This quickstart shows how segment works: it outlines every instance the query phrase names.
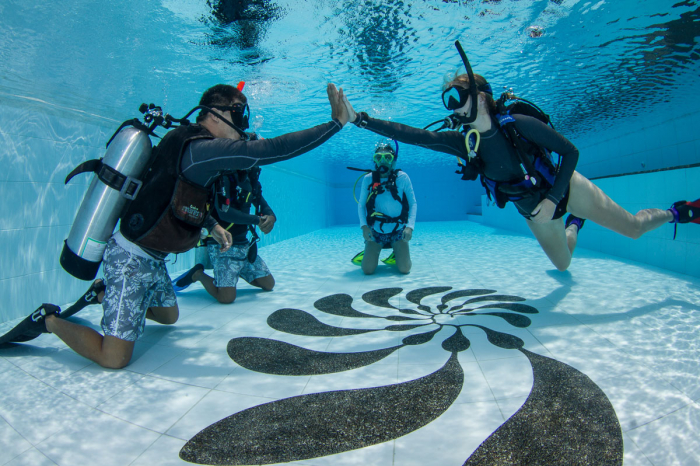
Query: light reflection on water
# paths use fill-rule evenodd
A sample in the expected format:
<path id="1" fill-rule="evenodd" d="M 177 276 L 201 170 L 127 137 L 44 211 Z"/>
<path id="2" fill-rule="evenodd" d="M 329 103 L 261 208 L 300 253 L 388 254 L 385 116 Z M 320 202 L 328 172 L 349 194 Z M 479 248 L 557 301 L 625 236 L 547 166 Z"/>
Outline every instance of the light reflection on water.
<path id="1" fill-rule="evenodd" d="M 79 5 L 62 0 L 39 6 L 11 0 L 2 9 L 0 35 L 0 92 L 28 96 L 120 120 L 133 117 L 141 101 L 156 102 L 175 115 L 183 113 L 196 103 L 200 93 L 215 82 L 246 80 L 253 113 L 264 120 L 262 131 L 269 136 L 319 123 L 329 117 L 323 84 L 330 80 L 345 85 L 356 106 L 382 117 L 422 126 L 445 114 L 437 96 L 444 76 L 455 72 L 461 63 L 452 43 L 460 38 L 476 71 L 487 76 L 497 90 L 507 85 L 547 110 L 565 135 L 575 137 L 620 119 L 649 114 L 680 95 L 693 96 L 698 87 L 698 54 L 696 37 L 700 34 L 700 10 L 695 2 L 586 2 L 575 0 L 539 1 L 422 1 L 376 0 L 337 2 L 314 0 L 300 3 L 289 0 L 209 1 L 167 0 L 160 2 L 83 3 Z M 347 160 L 348 155 L 332 144 L 332 154 L 323 160 Z M 371 134 L 355 134 L 352 141 L 375 139 Z"/>

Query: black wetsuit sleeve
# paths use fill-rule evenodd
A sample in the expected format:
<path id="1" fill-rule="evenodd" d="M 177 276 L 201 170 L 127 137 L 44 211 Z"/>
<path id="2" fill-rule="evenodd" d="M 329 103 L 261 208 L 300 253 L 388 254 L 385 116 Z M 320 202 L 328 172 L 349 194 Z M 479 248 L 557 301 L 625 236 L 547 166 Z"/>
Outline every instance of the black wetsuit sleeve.
<path id="1" fill-rule="evenodd" d="M 190 181 L 203 186 L 207 186 L 220 174 L 226 171 L 245 170 L 257 165 L 266 165 L 290 159 L 312 150 L 320 145 L 342 129 L 341 123 L 337 120 L 333 120 L 327 123 L 304 130 L 285 134 L 274 138 L 245 141 L 224 138 L 204 139 L 197 139 L 186 146 L 182 158 L 182 174 Z"/>
<path id="2" fill-rule="evenodd" d="M 276 217 L 276 216 L 271 208 L 267 202 L 261 194 L 260 196 L 260 211 L 262 215 L 270 216 L 271 215 Z"/>
<path id="3" fill-rule="evenodd" d="M 208 230 L 207 231 L 211 232 L 214 227 L 218 224 L 217 220 L 211 215 L 209 215 L 205 220 L 203 227 Z"/>
<path id="4" fill-rule="evenodd" d="M 220 210 L 217 211 L 218 216 L 224 221 L 229 223 L 233 223 L 237 225 L 257 225 L 260 223 L 260 219 L 258 216 L 249 214 L 233 208 L 230 208 L 228 211 L 224 212 Z"/>
<path id="5" fill-rule="evenodd" d="M 555 179 L 554 184 L 546 197 L 557 205 L 564 196 L 569 185 L 570 180 L 575 170 L 578 161 L 579 153 L 578 149 L 567 139 L 549 126 L 534 118 L 520 115 L 514 115 L 518 132 L 527 140 L 539 146 L 561 155 L 561 164 Z"/>
<path id="6" fill-rule="evenodd" d="M 467 161 L 467 154 L 464 136 L 458 131 L 435 132 L 421 129 L 398 123 L 367 117 L 367 124 L 365 128 L 377 134 L 394 139 L 400 142 L 413 145 L 463 158 Z"/>

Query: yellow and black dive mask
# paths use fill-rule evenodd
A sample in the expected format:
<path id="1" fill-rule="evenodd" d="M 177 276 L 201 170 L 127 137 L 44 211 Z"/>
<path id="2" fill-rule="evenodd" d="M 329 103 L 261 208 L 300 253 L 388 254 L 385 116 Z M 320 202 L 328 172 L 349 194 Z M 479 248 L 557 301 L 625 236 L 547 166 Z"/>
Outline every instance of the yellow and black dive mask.
<path id="1" fill-rule="evenodd" d="M 393 151 L 391 152 L 375 152 L 374 157 L 373 155 L 373 160 L 376 165 L 389 165 L 393 164 L 394 159 L 395 159 Z"/>
<path id="2" fill-rule="evenodd" d="M 391 145 L 387 143 L 378 143 L 373 156 L 373 161 L 377 170 L 383 174 L 387 173 L 394 168 L 397 157 L 397 153 Z"/>

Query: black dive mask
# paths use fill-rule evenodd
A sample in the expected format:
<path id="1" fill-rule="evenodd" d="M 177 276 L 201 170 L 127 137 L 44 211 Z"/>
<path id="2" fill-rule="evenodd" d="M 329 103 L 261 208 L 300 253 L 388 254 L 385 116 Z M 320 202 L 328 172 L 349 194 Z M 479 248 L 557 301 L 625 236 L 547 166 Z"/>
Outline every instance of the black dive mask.
<path id="1" fill-rule="evenodd" d="M 443 103 L 446 109 L 453 111 L 458 109 L 462 107 L 467 103 L 468 99 L 471 95 L 469 91 L 461 87 L 457 86 L 451 86 L 442 93 L 442 97 Z"/>
<path id="2" fill-rule="evenodd" d="M 249 128 L 249 120 L 250 112 L 248 104 L 234 104 L 230 106 L 215 106 L 211 108 L 217 109 L 223 112 L 230 111 L 231 113 L 232 123 L 240 129 L 245 130 Z"/>

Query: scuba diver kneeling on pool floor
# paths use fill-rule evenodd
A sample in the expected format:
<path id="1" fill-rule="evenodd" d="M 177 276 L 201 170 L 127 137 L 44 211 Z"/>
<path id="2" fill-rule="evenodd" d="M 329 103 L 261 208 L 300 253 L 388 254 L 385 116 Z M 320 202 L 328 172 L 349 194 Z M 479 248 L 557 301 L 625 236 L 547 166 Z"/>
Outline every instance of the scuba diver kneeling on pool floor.
<path id="1" fill-rule="evenodd" d="M 558 270 L 563 271 L 569 267 L 579 233 L 586 219 L 634 240 L 666 223 L 700 223 L 700 200 L 690 202 L 678 201 L 668 209 L 644 209 L 633 215 L 621 207 L 590 181 L 575 171 L 579 154 L 574 145 L 541 119 L 549 119 L 536 107 L 507 92 L 494 102 L 492 88 L 482 76 L 474 74 L 460 45 L 455 42 L 468 74 L 456 76 L 443 87 L 443 105 L 454 113 L 444 120 L 443 128 L 454 129 L 446 132 L 430 131 L 393 122 L 371 118 L 365 113 L 356 113 L 349 101 L 345 98 L 351 121 L 357 126 L 401 142 L 456 156 L 463 160 L 462 179 L 476 180 L 479 176 L 489 195 L 503 208 L 508 201 L 513 202 L 548 257 Z M 561 164 L 556 167 L 549 156 L 554 151 L 561 157 Z M 565 224 L 561 219 L 566 212 L 570 213 Z M 510 99 L 518 102 L 505 106 Z"/>
<path id="2" fill-rule="evenodd" d="M 122 207 L 111 209 L 110 223 L 103 219 L 104 208 L 97 202 L 91 210 L 80 211 L 74 226 L 100 221 L 99 230 L 106 233 L 101 249 L 96 244 L 63 252 L 60 264 L 70 273 L 83 280 L 93 278 L 102 262 L 104 274 L 104 299 L 96 298 L 103 306 L 102 333 L 83 325 L 66 320 L 58 306 L 46 305 L 31 313 L 32 333 L 52 332 L 77 353 L 107 368 L 123 368 L 130 362 L 136 341 L 144 332 L 146 318 L 168 326 L 178 321 L 179 313 L 176 296 L 164 262 L 168 254 L 186 252 L 198 243 L 202 227 L 210 226 L 224 253 L 231 245 L 232 236 L 219 225 L 211 225 L 212 184 L 223 174 L 288 160 L 308 152 L 321 145 L 341 130 L 349 120 L 342 92 L 329 83 L 327 91 L 330 108 L 330 121 L 314 127 L 268 139 L 251 140 L 246 132 L 250 112 L 241 84 L 238 88 L 225 84 L 216 85 L 205 91 L 196 107 L 182 119 L 176 120 L 160 113 L 148 114 L 154 124 L 146 128 L 136 120 L 125 122 L 114 135 L 113 141 L 126 134 L 126 141 L 140 138 L 145 143 L 137 147 L 146 168 L 128 176 L 100 161 L 85 162 L 68 176 L 94 171 L 105 186 L 130 200 Z M 158 123 L 169 129 L 174 121 L 181 125 L 170 130 L 152 151 L 148 137 Z M 191 124 L 186 118 L 196 110 L 200 111 L 196 124 Z M 136 153 L 133 145 L 125 144 L 124 157 Z M 85 251 L 91 252 L 91 262 L 81 255 Z M 119 218 L 119 230 L 113 232 Z M 114 182 L 126 178 L 122 184 Z"/>
<path id="3" fill-rule="evenodd" d="M 408 175 L 396 167 L 398 152 L 398 145 L 395 141 L 391 143 L 378 143 L 373 156 L 374 170 L 363 177 L 360 197 L 358 203 L 358 213 L 365 243 L 365 250 L 353 258 L 353 263 L 357 264 L 361 260 L 362 271 L 368 275 L 373 274 L 377 267 L 381 250 L 390 248 L 394 249 L 392 255 L 382 261 L 389 265 L 395 264 L 399 272 L 405 274 L 410 272 L 412 265 L 408 243 L 411 239 L 415 224 L 417 205 L 412 185 Z"/>
<path id="4" fill-rule="evenodd" d="M 175 280 L 173 285 L 176 292 L 182 291 L 196 281 L 201 282 L 206 291 L 219 302 L 223 304 L 232 304 L 236 298 L 236 287 L 239 276 L 251 285 L 267 291 L 272 291 L 275 281 L 267 265 L 257 252 L 257 242 L 259 238 L 255 229 L 257 225 L 264 234 L 270 233 L 276 223 L 276 216 L 262 195 L 262 189 L 259 179 L 261 170 L 258 166 L 247 170 L 241 170 L 219 177 L 214 185 L 214 209 L 211 214 L 218 224 L 232 234 L 232 247 L 222 253 L 219 243 L 209 234 L 203 241 L 213 268 L 214 278 L 204 273 L 204 265 L 199 263 Z M 249 212 L 252 206 L 255 210 L 254 216 Z M 249 231 L 252 239 L 246 238 Z"/>

